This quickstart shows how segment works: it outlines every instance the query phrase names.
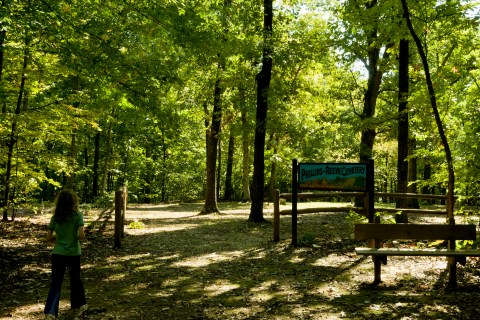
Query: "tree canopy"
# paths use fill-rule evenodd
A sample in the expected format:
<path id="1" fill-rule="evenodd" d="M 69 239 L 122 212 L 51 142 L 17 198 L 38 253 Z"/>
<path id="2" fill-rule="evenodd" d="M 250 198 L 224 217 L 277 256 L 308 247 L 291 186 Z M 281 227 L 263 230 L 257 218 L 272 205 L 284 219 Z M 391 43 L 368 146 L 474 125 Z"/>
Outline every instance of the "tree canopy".
<path id="1" fill-rule="evenodd" d="M 370 0 L 325 1 L 317 0 L 278 0 L 272 2 L 272 29 L 264 26 L 264 5 L 257 1 L 239 0 L 98 1 L 2 0 L 0 10 L 0 98 L 0 189 L 5 221 L 9 206 L 28 200 L 51 200 L 58 188 L 73 187 L 85 202 L 100 200 L 122 185 L 128 186 L 131 200 L 143 202 L 220 198 L 247 200 L 249 187 L 262 202 L 272 188 L 289 191 L 291 158 L 313 162 L 359 162 L 372 155 L 376 161 L 376 188 L 383 191 L 396 191 L 398 111 L 398 44 L 401 39 L 412 40 L 403 14 L 401 2 Z M 480 69 L 479 2 L 454 0 L 439 1 L 408 1 L 411 24 L 417 32 L 428 62 L 438 105 L 438 114 L 449 142 L 456 176 L 455 194 L 478 195 L 479 189 Z M 417 142 L 409 157 L 417 159 L 416 185 L 420 188 L 444 190 L 448 185 L 448 167 L 433 116 L 421 56 L 412 44 L 409 48 L 409 90 L 408 94 L 409 136 Z M 265 122 L 257 117 L 260 80 L 268 63 L 272 63 Z M 255 134 L 264 123 L 264 142 L 255 147 L 266 152 L 255 166 L 266 179 L 253 179 Z"/>

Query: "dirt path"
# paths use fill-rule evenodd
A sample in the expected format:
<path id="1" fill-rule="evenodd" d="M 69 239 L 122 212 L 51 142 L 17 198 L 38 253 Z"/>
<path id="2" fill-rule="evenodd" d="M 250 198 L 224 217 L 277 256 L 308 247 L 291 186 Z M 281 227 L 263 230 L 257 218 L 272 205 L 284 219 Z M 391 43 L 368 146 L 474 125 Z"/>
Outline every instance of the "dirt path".
<path id="1" fill-rule="evenodd" d="M 271 223 L 255 224 L 247 222 L 249 206 L 241 204 L 220 203 L 221 215 L 199 215 L 202 204 L 180 204 L 141 206 L 130 205 L 127 214 L 126 236 L 121 249 L 113 249 L 113 227 L 111 218 L 94 210 L 85 210 L 85 220 L 90 226 L 90 232 L 84 245 L 83 274 L 90 309 L 83 318 L 89 319 L 475 319 L 480 313 L 480 272 L 478 260 L 470 259 L 465 267 L 459 267 L 459 289 L 446 292 L 447 275 L 445 271 L 446 263 L 444 258 L 405 257 L 391 258 L 382 271 L 383 284 L 372 288 L 373 265 L 370 259 L 357 256 L 353 250 L 357 244 L 352 237 L 353 224 L 345 214 L 334 213 L 305 215 L 300 217 L 298 239 L 307 246 L 294 248 L 290 246 L 290 217 L 283 217 L 281 223 L 281 242 L 272 243 L 273 232 Z M 42 311 L 49 284 L 49 249 L 43 241 L 48 215 L 18 215 L 16 223 L 0 223 L 0 292 L 0 319 L 42 319 Z M 65 282 L 61 304 L 61 319 L 67 318 L 69 303 L 67 280 Z M 267 206 L 265 217 L 272 222 L 272 207 Z"/>

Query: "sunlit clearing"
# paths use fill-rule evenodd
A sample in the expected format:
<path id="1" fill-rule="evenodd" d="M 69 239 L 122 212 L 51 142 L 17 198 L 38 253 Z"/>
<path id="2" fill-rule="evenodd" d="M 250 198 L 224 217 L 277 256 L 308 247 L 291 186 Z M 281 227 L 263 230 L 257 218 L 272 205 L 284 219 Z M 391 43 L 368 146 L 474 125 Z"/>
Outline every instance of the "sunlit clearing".
<path id="1" fill-rule="evenodd" d="M 126 273 L 114 273 L 104 279 L 104 281 L 108 281 L 106 282 L 112 281 L 116 281 L 124 279 L 128 276 L 127 275 Z"/>
<path id="2" fill-rule="evenodd" d="M 298 256 L 293 256 L 292 258 L 288 260 L 289 262 L 294 263 L 300 263 L 304 262 L 305 258 L 302 258 Z"/>
<path id="3" fill-rule="evenodd" d="M 241 251 L 232 251 L 234 252 L 216 253 L 212 253 L 201 256 L 193 257 L 186 259 L 180 261 L 173 264 L 174 266 L 181 267 L 188 267 L 195 268 L 204 267 L 214 263 L 229 261 L 236 259 L 244 253 Z"/>
<path id="4" fill-rule="evenodd" d="M 192 224 L 172 224 L 170 225 L 166 225 L 159 227 L 154 227 L 148 226 L 147 228 L 137 229 L 129 229 L 128 233 L 133 234 L 149 234 L 163 232 L 173 232 L 177 231 L 188 230 L 196 228 L 198 228 L 198 225 Z"/>
<path id="5" fill-rule="evenodd" d="M 240 288 L 240 285 L 231 283 L 226 280 L 217 280 L 215 283 L 207 286 L 203 289 L 207 292 L 206 294 L 211 297 L 213 297 L 221 295 L 233 290 Z"/>
<path id="6" fill-rule="evenodd" d="M 163 282 L 163 287 L 173 287 L 180 286 L 182 282 L 186 281 L 190 279 L 190 277 L 177 277 L 174 279 L 165 279 Z"/>
<path id="7" fill-rule="evenodd" d="M 111 263 L 115 262 L 116 263 L 123 261 L 131 261 L 144 259 L 150 256 L 152 254 L 148 253 L 142 253 L 144 254 L 129 255 L 121 257 L 116 256 L 112 256 L 107 258 L 107 262 Z"/>

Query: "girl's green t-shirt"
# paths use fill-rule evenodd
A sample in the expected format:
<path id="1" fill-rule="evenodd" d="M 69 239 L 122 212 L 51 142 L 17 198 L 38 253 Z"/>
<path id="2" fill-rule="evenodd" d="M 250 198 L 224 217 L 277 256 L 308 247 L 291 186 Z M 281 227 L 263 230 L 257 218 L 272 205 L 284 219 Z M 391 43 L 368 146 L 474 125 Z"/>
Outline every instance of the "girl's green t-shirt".
<path id="1" fill-rule="evenodd" d="M 59 222 L 55 221 L 55 217 L 53 216 L 50 221 L 48 228 L 56 233 L 55 245 L 52 252 L 54 254 L 62 255 L 67 256 L 76 256 L 81 255 L 81 249 L 79 240 L 78 235 L 78 228 L 84 225 L 83 216 L 81 213 L 75 212 L 69 217 L 63 221 Z"/>

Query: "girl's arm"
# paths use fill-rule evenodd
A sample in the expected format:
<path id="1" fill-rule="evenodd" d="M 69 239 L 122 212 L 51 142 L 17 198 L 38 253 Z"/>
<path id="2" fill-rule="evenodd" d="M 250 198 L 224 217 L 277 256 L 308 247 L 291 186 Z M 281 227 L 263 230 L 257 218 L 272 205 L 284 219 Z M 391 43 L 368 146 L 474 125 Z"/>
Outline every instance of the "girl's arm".
<path id="1" fill-rule="evenodd" d="M 78 235 L 79 239 L 85 239 L 85 235 L 84 226 L 80 226 L 78 229 Z"/>

